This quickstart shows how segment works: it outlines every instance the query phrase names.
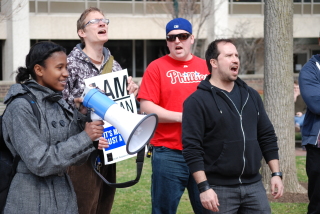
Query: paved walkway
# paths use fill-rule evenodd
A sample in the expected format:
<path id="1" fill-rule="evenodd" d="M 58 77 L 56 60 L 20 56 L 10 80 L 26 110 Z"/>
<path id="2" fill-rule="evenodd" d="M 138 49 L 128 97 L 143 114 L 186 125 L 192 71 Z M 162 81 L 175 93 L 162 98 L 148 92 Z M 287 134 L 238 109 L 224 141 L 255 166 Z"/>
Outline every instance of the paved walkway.
<path id="1" fill-rule="evenodd" d="M 297 157 L 298 156 L 306 156 L 306 151 L 304 150 L 300 147 L 296 147 L 295 152 Z"/>

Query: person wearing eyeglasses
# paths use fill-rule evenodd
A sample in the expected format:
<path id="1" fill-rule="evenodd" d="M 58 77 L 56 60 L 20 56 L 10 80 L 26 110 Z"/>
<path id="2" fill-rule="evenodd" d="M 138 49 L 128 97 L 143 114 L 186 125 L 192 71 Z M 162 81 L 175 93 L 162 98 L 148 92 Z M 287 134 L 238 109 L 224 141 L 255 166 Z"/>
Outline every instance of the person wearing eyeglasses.
<path id="1" fill-rule="evenodd" d="M 100 9 L 94 7 L 90 7 L 83 12 L 77 22 L 77 31 L 78 35 L 81 40 L 80 44 L 76 45 L 67 58 L 69 75 L 66 86 L 63 92 L 63 96 L 72 107 L 75 107 L 73 99 L 82 95 L 85 87 L 84 79 L 99 75 L 103 73 L 115 72 L 123 69 L 119 63 L 114 59 L 109 50 L 103 46 L 108 40 L 108 29 L 109 19 L 106 19 L 103 13 Z M 108 186 L 93 170 L 89 158 L 86 163 L 80 166 L 73 166 L 69 168 L 68 173 L 72 181 L 77 197 L 79 212 L 81 214 L 107 214 L 111 212 L 113 202 L 115 193 L 115 188 Z M 103 165 L 100 172 L 109 182 L 116 183 L 116 164 L 110 165 Z M 127 88 L 130 94 L 133 93 L 136 95 L 138 91 L 138 87 L 129 76 Z"/>
<path id="2" fill-rule="evenodd" d="M 159 123 L 154 136 L 150 142 L 153 147 L 152 152 L 152 182 L 151 186 L 152 208 L 152 214 L 175 214 L 182 195 L 187 187 L 189 196 L 195 214 L 202 213 L 202 206 L 199 197 L 199 193 L 195 182 L 190 173 L 187 165 L 182 155 L 181 127 L 182 115 L 182 106 L 183 102 L 190 94 L 196 90 L 198 84 L 209 74 L 204 60 L 192 54 L 191 49 L 195 39 L 192 33 L 192 25 L 188 20 L 181 18 L 176 18 L 167 23 L 166 28 L 166 42 L 170 53 L 160 58 L 155 60 L 149 64 L 143 76 L 138 96 L 141 112 L 150 113 L 156 113 L 159 118 Z"/>

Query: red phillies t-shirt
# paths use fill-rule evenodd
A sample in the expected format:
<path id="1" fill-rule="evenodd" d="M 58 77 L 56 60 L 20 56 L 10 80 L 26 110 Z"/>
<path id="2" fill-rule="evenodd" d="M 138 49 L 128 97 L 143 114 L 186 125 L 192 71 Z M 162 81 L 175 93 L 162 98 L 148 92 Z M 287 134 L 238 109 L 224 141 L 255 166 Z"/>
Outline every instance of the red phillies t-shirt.
<path id="1" fill-rule="evenodd" d="M 138 100 L 143 99 L 148 100 L 170 111 L 182 112 L 183 103 L 188 96 L 195 91 L 199 83 L 209 74 L 205 60 L 195 56 L 194 55 L 190 61 L 177 61 L 166 55 L 150 63 L 145 72 L 143 77 L 138 96 Z M 181 140 L 182 130 L 181 123 L 159 123 L 151 142 L 155 146 L 163 146 L 172 149 L 182 150 L 182 138 Z"/>

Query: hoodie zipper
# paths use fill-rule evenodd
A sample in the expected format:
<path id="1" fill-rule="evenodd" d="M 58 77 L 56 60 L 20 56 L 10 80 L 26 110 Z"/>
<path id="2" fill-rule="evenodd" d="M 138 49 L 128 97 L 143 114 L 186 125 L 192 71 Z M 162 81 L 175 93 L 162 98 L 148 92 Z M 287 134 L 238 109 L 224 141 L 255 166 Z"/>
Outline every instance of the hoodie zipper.
<path id="1" fill-rule="evenodd" d="M 221 91 L 230 101 L 232 103 L 236 110 L 240 118 L 241 129 L 243 136 L 244 141 L 242 142 L 244 142 L 243 157 L 243 168 L 241 174 L 239 176 L 239 181 L 242 185 L 241 177 L 243 174 L 245 167 L 245 163 L 246 161 L 244 153 L 245 155 L 245 140 L 246 142 L 245 138 L 245 134 L 243 129 L 242 118 L 242 113 L 245 106 L 246 105 L 249 98 L 249 92 L 248 95 L 244 104 L 241 109 L 241 112 L 239 112 L 235 104 L 234 103 L 227 94 L 223 91 Z"/>

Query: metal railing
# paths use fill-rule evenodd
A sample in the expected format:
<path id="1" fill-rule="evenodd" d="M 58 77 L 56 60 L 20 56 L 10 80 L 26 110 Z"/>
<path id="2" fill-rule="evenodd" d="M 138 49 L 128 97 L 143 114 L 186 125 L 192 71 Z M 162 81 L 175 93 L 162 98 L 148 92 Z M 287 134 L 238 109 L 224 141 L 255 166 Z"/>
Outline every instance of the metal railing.
<path id="1" fill-rule="evenodd" d="M 157 14 L 168 14 L 168 9 L 172 3 L 172 2 L 164 0 L 29 0 L 30 4 L 29 8 L 31 13 L 81 13 L 85 9 L 91 6 L 100 8 L 103 11 L 108 14 L 113 14 L 111 13 L 120 14 L 138 15 Z M 196 4 L 200 5 L 202 1 L 197 0 Z M 200 10 L 196 12 L 200 14 Z"/>
<path id="2" fill-rule="evenodd" d="M 267 0 L 255 0 L 249 1 L 233 0 L 229 0 L 229 14 L 251 14 L 264 15 L 264 2 Z M 320 14 L 320 0 L 293 0 L 294 2 L 294 14 L 297 15 L 315 15 Z"/>

